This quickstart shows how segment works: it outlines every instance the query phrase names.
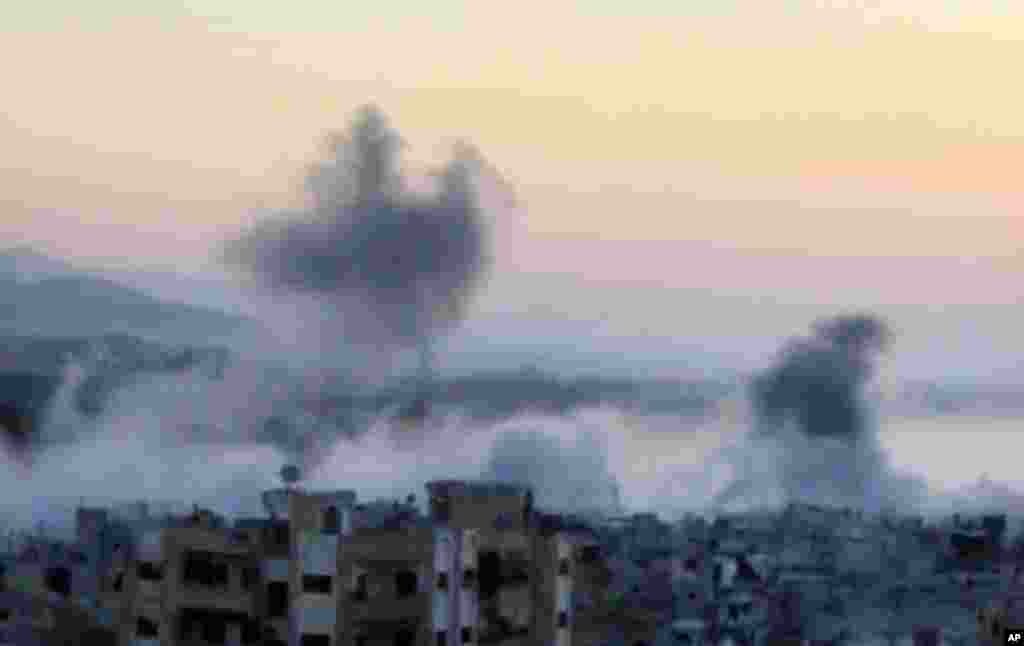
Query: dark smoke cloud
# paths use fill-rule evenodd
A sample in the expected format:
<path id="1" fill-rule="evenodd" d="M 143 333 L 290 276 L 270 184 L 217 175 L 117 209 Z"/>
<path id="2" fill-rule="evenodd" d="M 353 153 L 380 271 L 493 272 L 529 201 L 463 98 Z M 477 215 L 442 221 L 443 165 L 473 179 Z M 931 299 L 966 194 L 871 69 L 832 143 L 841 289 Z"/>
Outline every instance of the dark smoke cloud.
<path id="1" fill-rule="evenodd" d="M 778 364 L 756 380 L 754 387 L 754 399 L 762 431 L 772 431 L 791 421 L 803 434 L 853 438 L 864 434 L 869 429 L 862 394 L 863 388 L 873 374 L 873 354 L 885 349 L 890 333 L 884 322 L 867 315 L 841 316 L 816 325 L 812 337 L 794 342 L 783 354 Z"/>
<path id="2" fill-rule="evenodd" d="M 795 500 L 868 509 L 894 508 L 905 509 L 918 506 L 927 492 L 923 482 L 894 473 L 883 450 L 864 391 L 874 373 L 876 354 L 885 349 L 890 335 L 885 322 L 868 315 L 846 315 L 817 323 L 810 337 L 792 342 L 783 352 L 777 364 L 754 381 L 752 391 L 755 432 L 740 460 L 739 477 L 717 497 L 716 505 L 725 506 L 773 491 L 772 496 L 780 503 Z M 764 482 L 758 473 L 774 473 L 771 483 Z"/>
<path id="3" fill-rule="evenodd" d="M 913 500 L 917 483 L 892 472 L 869 431 L 858 441 L 781 430 L 771 435 L 749 433 L 744 408 L 717 416 L 683 416 L 638 406 L 583 404 L 567 412 L 523 410 L 506 416 L 479 416 L 461 407 L 441 411 L 436 424 L 414 433 L 400 430 L 384 412 L 393 400 L 341 397 L 337 408 L 347 412 L 339 420 L 312 398 L 305 381 L 273 364 L 250 361 L 229 364 L 222 379 L 213 379 L 199 368 L 184 374 L 160 373 L 118 388 L 96 416 L 86 416 L 74 403 L 78 387 L 89 380 L 91 366 L 67 370 L 58 394 L 52 399 L 42 419 L 48 449 L 26 470 L 0 450 L 0 526 L 31 527 L 37 521 L 70 523 L 81 496 L 90 506 L 143 499 L 194 502 L 231 514 L 260 514 L 259 491 L 280 485 L 277 475 L 283 463 L 300 464 L 312 489 L 357 488 L 361 500 L 422 494 L 423 483 L 435 479 L 480 477 L 532 484 L 540 507 L 562 511 L 657 511 L 671 518 L 684 511 L 713 512 L 718 507 L 774 507 L 794 498 L 821 503 L 869 507 Z M 734 481 L 746 491 L 731 505 L 721 505 L 723 488 L 735 492 Z M 354 429 L 345 421 L 348 412 L 366 407 Z M 848 485 L 857 473 L 869 473 L 862 491 Z M 266 428 L 271 417 L 279 428 Z"/>
<path id="4" fill-rule="evenodd" d="M 400 139 L 377 108 L 366 107 L 357 116 L 347 135 L 330 135 L 326 160 L 314 166 L 306 182 L 314 204 L 307 210 L 283 214 L 272 222 L 262 223 L 228 246 L 225 259 L 252 272 L 269 285 L 289 292 L 312 294 L 337 313 L 345 336 L 361 341 L 400 346 L 423 345 L 434 335 L 463 320 L 468 298 L 480 281 L 485 265 L 485 233 L 473 180 L 481 160 L 468 145 L 458 147 L 453 161 L 439 173 L 439 190 L 435 196 L 412 195 L 405 189 L 398 162 Z"/>

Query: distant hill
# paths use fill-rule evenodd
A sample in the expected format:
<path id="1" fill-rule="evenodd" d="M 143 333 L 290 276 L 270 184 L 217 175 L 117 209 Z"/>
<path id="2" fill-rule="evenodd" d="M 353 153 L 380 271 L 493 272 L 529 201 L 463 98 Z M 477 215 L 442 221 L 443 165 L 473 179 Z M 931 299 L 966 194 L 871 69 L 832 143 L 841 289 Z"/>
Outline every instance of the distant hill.
<path id="1" fill-rule="evenodd" d="M 14 278 L 24 281 L 33 281 L 48 277 L 73 273 L 75 269 L 67 262 L 44 255 L 28 247 L 16 247 L 0 253 L 0 276 L 8 278 Z"/>
<path id="2" fill-rule="evenodd" d="M 142 375 L 181 372 L 202 364 L 216 374 L 224 369 L 229 353 L 217 343 L 248 323 L 246 319 L 213 309 L 162 300 L 98 274 L 23 247 L 0 252 L 0 427 L 15 444 L 29 445 L 50 402 L 61 382 L 64 366 L 68 360 L 87 361 L 91 366 L 88 376 L 74 394 L 76 407 L 85 415 L 98 413 L 112 392 Z"/>
<path id="3" fill-rule="evenodd" d="M 136 335 L 172 343 L 193 343 L 197 340 L 220 338 L 229 335 L 247 323 L 247 319 L 214 309 L 160 300 L 146 293 L 90 272 L 77 270 L 68 264 L 24 248 L 0 253 L 0 336 L 93 337 L 112 333 Z"/>

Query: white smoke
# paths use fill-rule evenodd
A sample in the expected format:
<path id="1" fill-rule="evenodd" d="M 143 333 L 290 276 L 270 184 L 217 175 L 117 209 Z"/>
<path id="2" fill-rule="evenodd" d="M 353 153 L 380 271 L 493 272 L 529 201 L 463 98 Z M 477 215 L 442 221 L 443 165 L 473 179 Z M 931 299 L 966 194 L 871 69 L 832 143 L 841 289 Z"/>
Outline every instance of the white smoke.
<path id="1" fill-rule="evenodd" d="M 98 417 L 84 416 L 75 405 L 75 392 L 89 373 L 89 364 L 68 364 L 63 382 L 53 399 L 41 430 L 41 448 L 27 466 L 5 455 L 2 459 L 6 468 L 0 474 L 0 505 L 7 522 L 25 526 L 41 521 L 59 523 L 79 503 L 103 505 L 140 500 L 177 500 L 212 505 L 230 512 L 259 509 L 255 503 L 246 506 L 245 492 L 274 485 L 271 465 L 284 463 L 286 457 L 272 445 L 241 442 L 246 425 L 258 419 L 271 401 L 269 397 L 248 399 L 244 395 L 260 393 L 255 382 L 241 379 L 233 383 L 214 382 L 196 372 L 174 377 L 162 376 L 144 380 L 115 392 Z M 189 435 L 198 427 L 210 429 L 199 441 Z"/>
<path id="2" fill-rule="evenodd" d="M 774 506 L 784 502 L 785 480 L 799 462 L 814 472 L 814 464 L 886 465 L 883 450 L 852 460 L 848 447 L 829 446 L 829 438 L 809 438 L 800 434 L 756 437 L 748 431 L 748 418 L 738 400 L 727 401 L 719 415 L 704 423 L 687 417 L 628 413 L 608 407 L 589 408 L 566 415 L 523 414 L 497 423 L 484 423 L 456 411 L 416 429 L 405 427 L 382 414 L 355 438 L 301 409 L 301 386 L 262 364 L 239 362 L 219 382 L 197 372 L 142 380 L 117 392 L 100 416 L 88 419 L 75 410 L 72 393 L 86 369 L 72 366 L 52 405 L 42 435 L 52 440 L 29 468 L 6 458 L 0 481 L 0 520 L 23 527 L 69 519 L 75 504 L 106 505 L 144 499 L 197 503 L 230 514 L 260 513 L 259 492 L 279 485 L 277 474 L 282 465 L 303 457 L 302 450 L 318 457 L 308 462 L 305 485 L 315 489 L 354 489 L 361 500 L 421 495 L 426 481 L 447 478 L 506 478 L 532 485 L 539 506 L 559 511 L 656 512 L 670 519 L 688 511 L 713 512 L 720 501 L 729 501 L 721 509 Z M 878 499 L 903 510 L 942 510 L 969 507 L 971 502 L 925 490 L 923 481 L 888 467 Z M 269 414 L 280 414 L 283 405 L 295 420 L 308 418 L 315 441 L 288 452 L 259 439 L 258 428 Z M 817 472 L 818 481 L 806 483 L 806 501 L 842 504 L 831 492 L 829 479 L 853 474 Z M 1000 501 L 1014 494 L 1009 488 L 998 490 Z"/>

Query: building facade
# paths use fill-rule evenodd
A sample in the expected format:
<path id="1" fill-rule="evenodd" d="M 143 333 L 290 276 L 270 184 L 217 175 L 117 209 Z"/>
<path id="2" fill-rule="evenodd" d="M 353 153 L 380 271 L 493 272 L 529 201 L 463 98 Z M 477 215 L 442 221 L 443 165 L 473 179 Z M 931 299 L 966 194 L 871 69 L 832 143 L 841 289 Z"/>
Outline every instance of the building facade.
<path id="1" fill-rule="evenodd" d="M 571 646 L 574 642 L 574 582 L 582 547 L 554 518 L 534 513 L 529 488 L 484 482 L 438 481 L 427 484 L 429 515 L 421 515 L 411 501 L 358 505 L 352 491 L 310 492 L 297 488 L 274 490 L 263 495 L 269 517 L 240 520 L 229 528 L 213 514 L 198 510 L 189 517 L 138 532 L 129 545 L 118 546 L 99 589 L 103 604 L 112 611 L 120 645 L 160 646 L 205 644 L 291 646 L 431 646 L 489 644 Z"/>

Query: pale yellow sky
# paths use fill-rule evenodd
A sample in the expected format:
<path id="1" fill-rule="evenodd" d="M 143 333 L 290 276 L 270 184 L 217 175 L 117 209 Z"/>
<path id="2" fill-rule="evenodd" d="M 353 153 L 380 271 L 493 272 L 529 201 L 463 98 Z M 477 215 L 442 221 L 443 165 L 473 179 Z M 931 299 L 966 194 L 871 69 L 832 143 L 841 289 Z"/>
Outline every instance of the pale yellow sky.
<path id="1" fill-rule="evenodd" d="M 760 3 L 758 9 L 680 12 L 653 0 L 628 11 L 612 3 L 497 6 L 440 2 L 435 14 L 408 14 L 386 3 L 378 14 L 310 3 L 287 14 L 233 2 L 154 4 L 150 17 L 115 17 L 126 9 L 106 0 L 93 16 L 52 13 L 9 17 L 0 45 L 4 100 L 0 106 L 0 236 L 79 256 L 121 257 L 128 262 L 188 264 L 259 209 L 296 201 L 298 181 L 324 130 L 344 126 L 353 107 L 368 101 L 380 102 L 409 140 L 414 161 L 434 160 L 453 137 L 468 137 L 515 183 L 526 213 L 503 216 L 498 247 L 503 266 L 581 274 L 591 279 L 664 283 L 673 240 L 743 253 L 721 281 L 764 287 L 766 266 L 784 280 L 825 288 L 840 270 L 827 263 L 817 277 L 800 268 L 807 257 L 939 257 L 948 282 L 965 262 L 987 277 L 985 294 L 1018 289 L 1024 231 L 1024 192 L 1017 176 L 1024 160 L 1024 91 L 1015 81 L 1017 62 L 1024 59 L 1024 11 L 999 10 L 995 3 L 896 2 L 887 17 L 826 2 Z M 889 300 L 921 296 L 913 270 L 885 287 Z"/>

